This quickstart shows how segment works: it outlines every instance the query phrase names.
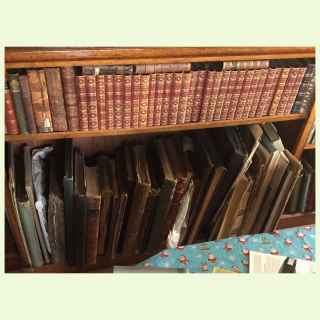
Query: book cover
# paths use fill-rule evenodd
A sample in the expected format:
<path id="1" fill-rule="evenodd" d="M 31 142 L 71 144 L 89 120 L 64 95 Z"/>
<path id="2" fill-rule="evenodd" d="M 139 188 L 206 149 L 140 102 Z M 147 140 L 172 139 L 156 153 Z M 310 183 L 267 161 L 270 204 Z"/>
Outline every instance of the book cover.
<path id="1" fill-rule="evenodd" d="M 206 82 L 203 95 L 203 99 L 200 113 L 199 120 L 201 122 L 206 122 L 208 110 L 210 102 L 211 97 L 216 75 L 216 71 L 208 71 L 207 79 Z"/>
<path id="2" fill-rule="evenodd" d="M 220 118 L 224 101 L 228 88 L 229 79 L 231 74 L 231 71 L 223 71 L 221 82 L 218 95 L 216 100 L 214 113 L 213 120 L 220 120 Z"/>
<path id="3" fill-rule="evenodd" d="M 132 112 L 131 127 L 134 128 L 138 128 L 139 126 L 139 116 L 140 96 L 140 91 L 141 75 L 133 75 L 132 90 Z"/>
<path id="4" fill-rule="evenodd" d="M 231 102 L 232 96 L 236 89 L 239 71 L 231 71 L 230 74 L 228 85 L 228 87 L 223 104 L 221 111 L 220 118 L 220 120 L 226 120 L 228 115 Z"/>
<path id="5" fill-rule="evenodd" d="M 105 77 L 102 75 L 97 75 L 96 78 L 96 96 L 97 100 L 98 118 L 98 126 L 100 130 L 105 130 L 107 129 L 107 125 L 106 104 L 106 92 Z"/>
<path id="6" fill-rule="evenodd" d="M 19 129 L 16 114 L 12 98 L 10 90 L 6 89 L 5 92 L 5 122 L 8 134 L 19 134 Z"/>
<path id="7" fill-rule="evenodd" d="M 147 121 L 148 113 L 147 115 L 148 109 L 148 103 L 149 87 L 149 83 L 150 75 L 141 75 L 140 86 L 139 108 L 139 118 L 138 127 L 146 127 L 147 125 Z"/>
<path id="8" fill-rule="evenodd" d="M 129 128 L 131 127 L 132 109 L 132 75 L 125 75 L 124 78 L 124 96 L 123 115 L 123 128 Z"/>
<path id="9" fill-rule="evenodd" d="M 159 126 L 161 125 L 161 121 L 162 105 L 164 92 L 165 74 L 159 73 L 160 74 L 156 74 L 156 85 L 155 100 L 154 119 L 154 124 L 155 126 Z"/>
<path id="10" fill-rule="evenodd" d="M 235 115 L 235 119 L 247 119 L 249 116 L 250 109 L 253 102 L 260 76 L 260 70 L 248 70 L 247 75 L 247 79 L 245 80 L 244 87 L 241 93 L 239 100 L 239 104 L 237 107 Z"/>
<path id="11" fill-rule="evenodd" d="M 194 103 L 195 93 L 196 88 L 198 79 L 198 71 L 191 71 L 191 81 L 188 95 L 188 99 L 185 117 L 185 123 L 187 123 L 191 122 L 191 116 Z"/>
<path id="12" fill-rule="evenodd" d="M 124 76 L 122 75 L 114 75 L 113 79 L 114 81 L 113 87 L 114 91 L 114 97 L 113 95 L 114 103 L 114 114 L 115 128 L 122 128 L 123 124 L 122 120 L 124 111 Z"/>
<path id="13" fill-rule="evenodd" d="M 221 82 L 222 80 L 223 72 L 216 72 L 215 80 L 213 85 L 212 92 L 210 100 L 206 117 L 206 121 L 212 121 L 214 116 L 215 109 L 216 103 L 220 89 Z"/>
<path id="14" fill-rule="evenodd" d="M 87 131 L 89 130 L 88 121 L 88 100 L 86 86 L 86 80 L 85 76 L 77 76 L 76 79 L 78 97 L 79 105 L 79 129 L 82 131 Z"/>
<path id="15" fill-rule="evenodd" d="M 166 125 L 168 124 L 169 112 L 170 103 L 172 91 L 173 78 L 173 74 L 171 73 L 165 73 L 164 88 L 162 101 L 161 112 L 161 120 L 160 124 L 162 125 Z"/>
<path id="16" fill-rule="evenodd" d="M 188 105 L 188 100 L 190 87 L 191 83 L 192 73 L 190 72 L 188 73 L 183 73 L 182 76 L 181 92 L 180 93 L 179 104 L 178 108 L 177 121 L 178 124 L 185 123 L 186 114 Z"/>
<path id="17" fill-rule="evenodd" d="M 96 81 L 96 77 L 94 76 L 86 76 L 85 80 L 86 80 L 87 105 L 88 115 L 88 130 L 98 130 L 99 128 L 98 111 L 97 98 Z"/>
<path id="18" fill-rule="evenodd" d="M 173 75 L 173 79 L 171 96 L 169 109 L 168 120 L 168 124 L 177 124 L 178 110 L 182 84 L 182 78 L 183 74 L 181 73 L 174 73 Z"/>
<path id="19" fill-rule="evenodd" d="M 191 115 L 191 122 L 198 122 L 199 120 L 203 97 L 204 90 L 206 83 L 208 71 L 205 71 L 201 70 L 203 71 L 198 71 L 198 77 L 196 86 L 194 94 L 194 98 L 193 103 Z"/>
<path id="20" fill-rule="evenodd" d="M 154 125 L 155 104 L 156 102 L 156 84 L 157 74 L 151 74 L 150 77 L 149 88 L 148 103 L 147 122 L 147 126 L 150 127 Z"/>
<path id="21" fill-rule="evenodd" d="M 114 89 L 113 84 L 114 83 L 112 75 L 107 75 L 105 76 L 106 94 L 106 107 L 107 125 L 107 129 L 112 129 L 115 127 L 114 120 L 114 100 L 113 93 Z"/>

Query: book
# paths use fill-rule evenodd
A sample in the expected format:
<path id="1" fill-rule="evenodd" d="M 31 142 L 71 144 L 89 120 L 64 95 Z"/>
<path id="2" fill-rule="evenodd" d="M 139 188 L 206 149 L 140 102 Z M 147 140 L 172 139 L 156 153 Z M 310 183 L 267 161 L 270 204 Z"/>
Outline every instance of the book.
<path id="1" fill-rule="evenodd" d="M 86 84 L 87 102 L 88 122 L 88 130 L 98 130 L 99 128 L 99 122 L 97 98 L 96 80 L 95 76 L 86 76 L 85 80 Z"/>
<path id="2" fill-rule="evenodd" d="M 115 74 L 126 75 L 133 74 L 134 72 L 134 66 L 132 65 L 100 65 L 98 66 L 83 66 L 82 69 L 82 75 L 117 75 Z"/>
<path id="3" fill-rule="evenodd" d="M 86 86 L 86 80 L 85 76 L 76 76 L 76 84 L 78 97 L 79 107 L 79 127 L 80 131 L 87 131 L 89 130 L 88 119 L 88 100 Z"/>
<path id="4" fill-rule="evenodd" d="M 150 76 L 149 89 L 148 102 L 147 121 L 147 126 L 150 127 L 154 125 L 155 104 L 156 102 L 156 86 L 157 74 L 151 74 Z"/>
<path id="5" fill-rule="evenodd" d="M 231 71 L 227 71 L 226 70 L 222 71 L 222 77 L 221 81 L 218 95 L 216 100 L 213 118 L 213 120 L 220 120 L 220 118 L 224 102 L 228 89 L 229 80 L 231 73 Z"/>
<path id="6" fill-rule="evenodd" d="M 161 124 L 161 119 L 162 107 L 164 91 L 165 78 L 165 74 L 156 74 L 156 80 L 155 99 L 154 117 L 153 122 L 154 126 L 160 126 Z"/>
<path id="7" fill-rule="evenodd" d="M 138 128 L 139 126 L 139 116 L 140 96 L 140 91 L 141 79 L 141 75 L 133 75 L 132 90 L 132 112 L 131 127 L 134 128 Z"/>
<path id="8" fill-rule="evenodd" d="M 199 73 L 196 71 L 191 71 L 191 81 L 188 95 L 188 99 L 185 117 L 185 123 L 187 123 L 191 122 L 191 116 L 194 103 L 196 87 L 197 86 L 198 78 Z"/>
<path id="9" fill-rule="evenodd" d="M 173 74 L 171 73 L 165 73 L 164 86 L 162 99 L 161 114 L 161 119 L 160 124 L 163 125 L 167 125 L 168 123 L 170 103 L 172 92 Z"/>
<path id="10" fill-rule="evenodd" d="M 106 94 L 105 77 L 102 75 L 97 75 L 96 78 L 96 96 L 97 100 L 98 118 L 98 126 L 100 130 L 105 130 L 107 129 L 106 100 Z"/>
<path id="11" fill-rule="evenodd" d="M 182 76 L 181 93 L 180 91 L 179 103 L 178 108 L 177 121 L 178 124 L 185 123 L 186 115 L 188 104 L 189 92 L 191 83 L 192 73 L 188 72 L 190 73 L 183 73 Z"/>
<path id="12" fill-rule="evenodd" d="M 191 122 L 198 122 L 199 120 L 201 109 L 203 98 L 204 89 L 206 84 L 208 73 L 208 72 L 203 70 L 198 72 L 197 82 L 194 93 L 194 97 L 191 115 Z"/>
<path id="13" fill-rule="evenodd" d="M 122 75 L 114 75 L 113 80 L 113 86 L 114 94 L 113 92 L 114 112 L 114 122 L 115 128 L 122 128 L 123 126 L 122 120 L 123 116 L 124 98 L 124 76 Z"/>
<path id="14" fill-rule="evenodd" d="M 214 117 L 215 107 L 219 92 L 223 74 L 223 72 L 218 72 L 217 70 L 216 74 L 215 79 L 212 90 L 209 104 L 206 116 L 206 121 L 212 121 Z"/>
<path id="15" fill-rule="evenodd" d="M 172 89 L 170 103 L 168 114 L 168 124 L 177 124 L 178 113 L 179 103 L 182 85 L 182 78 L 183 74 L 181 73 L 174 73 L 173 76 Z"/>
<path id="16" fill-rule="evenodd" d="M 270 62 L 269 60 L 253 60 L 249 61 L 227 61 L 223 62 L 223 70 L 232 70 L 251 69 L 262 69 L 269 68 Z"/>
<path id="17" fill-rule="evenodd" d="M 146 127 L 147 125 L 147 121 L 148 113 L 147 115 L 148 109 L 148 103 L 149 87 L 149 83 L 150 75 L 141 75 L 140 84 L 140 88 L 139 107 L 139 118 L 138 127 Z"/>
<path id="18" fill-rule="evenodd" d="M 226 120 L 228 115 L 229 110 L 232 97 L 233 94 L 236 89 L 237 82 L 239 71 L 231 71 L 230 74 L 228 85 L 228 86 L 225 97 L 222 107 L 220 116 L 220 120 Z"/>
<path id="19" fill-rule="evenodd" d="M 236 114 L 235 115 L 235 119 L 247 119 L 249 116 L 254 100 L 257 90 L 258 84 L 260 79 L 261 71 L 259 70 L 248 70 L 247 74 L 248 78 L 243 91 L 239 99 L 239 106 L 237 106 Z"/>
<path id="20" fill-rule="evenodd" d="M 191 63 L 177 63 L 173 64 L 141 64 L 133 66 L 135 70 L 134 70 L 136 74 L 145 74 L 162 73 L 173 72 L 171 73 L 178 72 L 187 72 L 191 70 Z"/>
<path id="21" fill-rule="evenodd" d="M 40 83 L 42 99 L 43 107 L 45 114 L 44 122 L 45 122 L 45 127 L 49 127 L 49 120 L 50 122 L 50 127 L 49 132 L 53 131 L 52 116 L 51 117 L 50 103 L 48 93 L 47 85 L 46 81 L 45 72 L 44 70 L 39 70 L 38 72 Z M 48 122 L 48 126 L 46 123 L 46 122 Z"/>
<path id="22" fill-rule="evenodd" d="M 19 134 L 20 132 L 16 115 L 16 113 L 13 102 L 10 90 L 9 89 L 5 89 L 5 122 L 8 134 Z"/>
<path id="23" fill-rule="evenodd" d="M 208 71 L 208 73 L 206 81 L 204 88 L 202 103 L 202 105 L 200 111 L 199 121 L 201 122 L 205 122 L 207 118 L 207 115 L 211 97 L 216 75 L 216 71 Z"/>
<path id="24" fill-rule="evenodd" d="M 114 107 L 113 88 L 113 76 L 111 75 L 107 75 L 105 76 L 106 94 L 106 107 L 107 125 L 107 129 L 113 129 L 114 127 Z M 132 111 L 133 113 L 133 108 Z"/>
<path id="25" fill-rule="evenodd" d="M 314 175 L 314 170 L 309 163 L 305 160 L 302 161 L 303 167 L 303 174 L 300 188 L 298 204 L 296 212 L 305 212 L 307 207 L 307 199 L 311 184 L 311 180 L 313 175 Z"/>
<path id="26" fill-rule="evenodd" d="M 123 127 L 125 128 L 129 128 L 131 127 L 132 109 L 132 75 L 125 75 L 124 78 L 124 97 L 123 116 Z"/>

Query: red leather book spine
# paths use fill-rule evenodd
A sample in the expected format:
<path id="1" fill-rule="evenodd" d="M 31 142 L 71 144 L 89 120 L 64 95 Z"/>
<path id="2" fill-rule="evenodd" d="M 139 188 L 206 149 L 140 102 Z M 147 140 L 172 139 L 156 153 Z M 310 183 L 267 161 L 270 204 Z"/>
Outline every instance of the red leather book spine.
<path id="1" fill-rule="evenodd" d="M 123 114 L 124 94 L 124 76 L 122 75 L 114 75 L 114 79 L 113 77 L 114 83 L 114 112 L 115 128 L 123 128 L 122 117 L 123 119 Z"/>
<path id="2" fill-rule="evenodd" d="M 225 98 L 228 88 L 229 79 L 231 74 L 231 71 L 223 71 L 223 73 L 220 87 L 216 103 L 215 108 L 213 120 L 220 120 L 221 113 Z"/>
<path id="3" fill-rule="evenodd" d="M 154 122 L 155 105 L 156 89 L 156 79 L 157 75 L 154 73 L 150 75 L 149 89 L 148 104 L 147 122 L 147 126 L 149 127 L 153 126 Z"/>
<path id="4" fill-rule="evenodd" d="M 155 126 L 159 126 L 161 125 L 161 121 L 162 105 L 164 92 L 165 74 L 161 73 L 156 75 L 156 85 L 155 100 L 154 119 L 154 124 Z"/>
<path id="5" fill-rule="evenodd" d="M 9 134 L 19 134 L 19 129 L 17 121 L 16 114 L 11 93 L 9 89 L 6 89 L 5 92 L 5 122 L 8 135 Z"/>
<path id="6" fill-rule="evenodd" d="M 232 96 L 236 89 L 238 74 L 239 71 L 231 71 L 228 84 L 228 88 L 225 97 L 221 112 L 220 119 L 221 120 L 226 120 L 228 115 L 229 109 L 231 102 Z"/>
<path id="7" fill-rule="evenodd" d="M 140 93 L 139 116 L 139 127 L 146 127 L 147 125 L 147 121 L 148 103 L 149 87 L 149 83 L 150 75 L 148 74 L 146 75 L 141 75 L 140 89 Z"/>
<path id="8" fill-rule="evenodd" d="M 189 91 L 188 98 L 186 113 L 185 118 L 185 123 L 187 123 L 191 122 L 191 116 L 193 108 L 195 95 L 196 88 L 198 79 L 199 71 L 192 71 L 191 74 L 192 74 L 191 78 L 191 82 Z"/>
<path id="9" fill-rule="evenodd" d="M 286 105 L 284 112 L 284 114 L 290 114 L 291 112 L 291 110 L 295 101 L 301 84 L 305 74 L 306 70 L 306 68 L 297 68 L 297 75 L 296 80 L 293 86 L 289 95 L 289 98 Z"/>
<path id="10" fill-rule="evenodd" d="M 100 131 L 101 130 L 106 130 L 107 128 L 106 104 L 106 98 L 105 81 L 105 77 L 102 75 L 97 75 L 96 78 L 96 91 L 97 97 L 98 117 L 99 123 L 98 123 Z"/>
<path id="11" fill-rule="evenodd" d="M 191 116 L 191 121 L 194 122 L 198 122 L 199 120 L 202 102 L 203 98 L 204 88 L 206 83 L 207 75 L 208 71 L 199 71 L 198 74 L 198 79 L 195 91 L 194 100 Z"/>
<path id="12" fill-rule="evenodd" d="M 171 97 L 169 110 L 168 123 L 172 125 L 177 124 L 178 112 L 180 96 L 181 92 L 182 82 L 182 78 L 183 74 L 181 73 L 174 73 L 173 76 L 173 80 Z"/>
<path id="13" fill-rule="evenodd" d="M 98 110 L 96 92 L 96 80 L 94 75 L 90 76 L 86 76 L 86 87 L 88 103 L 88 129 L 91 130 L 97 130 L 99 129 Z"/>
<path id="14" fill-rule="evenodd" d="M 236 83 L 233 91 L 229 108 L 227 116 L 227 119 L 230 120 L 234 119 L 241 92 L 242 90 L 247 71 L 245 70 L 239 70 L 238 73 Z"/>
<path id="15" fill-rule="evenodd" d="M 132 109 L 132 75 L 125 75 L 124 78 L 124 103 L 123 122 L 123 128 L 129 128 L 131 127 Z"/>
<path id="16" fill-rule="evenodd" d="M 163 97 L 161 113 L 161 125 L 168 125 L 169 109 L 171 97 L 171 93 L 173 78 L 173 74 L 171 73 L 167 73 L 166 72 L 165 77 L 164 93 Z"/>
<path id="17" fill-rule="evenodd" d="M 261 69 L 259 75 L 259 79 L 256 92 L 249 112 L 249 118 L 254 118 L 256 115 L 256 111 L 259 104 L 260 100 L 263 90 L 265 82 L 267 77 L 268 69 Z"/>
<path id="18" fill-rule="evenodd" d="M 185 120 L 188 102 L 189 92 L 191 83 L 192 73 L 188 72 L 190 73 L 183 73 L 182 78 L 181 90 L 179 102 L 177 119 L 177 123 L 180 124 L 185 123 Z"/>
<path id="19" fill-rule="evenodd" d="M 247 75 L 247 79 L 245 80 L 244 87 L 242 90 L 239 100 L 239 103 L 237 107 L 235 115 L 235 119 L 247 119 L 253 102 L 259 80 L 260 75 L 259 70 L 248 70 Z"/>
<path id="20" fill-rule="evenodd" d="M 216 104 L 219 93 L 220 88 L 222 80 L 223 72 L 216 72 L 215 80 L 213 85 L 212 92 L 209 105 L 206 117 L 206 121 L 211 121 L 213 120 Z"/>
<path id="21" fill-rule="evenodd" d="M 278 83 L 275 92 L 271 105 L 268 115 L 274 115 L 277 113 L 277 109 L 286 83 L 289 74 L 290 68 L 282 68 Z"/>
<path id="22" fill-rule="evenodd" d="M 140 94 L 140 89 L 141 75 L 133 75 L 132 94 L 132 112 L 131 127 L 134 128 L 138 128 L 139 124 L 139 114 Z"/>
<path id="23" fill-rule="evenodd" d="M 204 88 L 202 104 L 200 112 L 199 121 L 202 122 L 206 122 L 206 119 L 207 115 L 213 88 L 216 74 L 216 71 L 209 71 L 207 72 L 207 76 L 206 83 Z"/>
<path id="24" fill-rule="evenodd" d="M 106 97 L 107 125 L 107 129 L 113 129 L 114 127 L 114 107 L 113 90 L 114 92 L 113 85 L 113 75 L 106 75 L 105 77 L 106 93 Z"/>
<path id="25" fill-rule="evenodd" d="M 81 131 L 88 131 L 88 104 L 87 100 L 86 83 L 85 76 L 77 76 L 76 78 L 76 82 L 78 94 L 79 108 L 79 127 Z"/>

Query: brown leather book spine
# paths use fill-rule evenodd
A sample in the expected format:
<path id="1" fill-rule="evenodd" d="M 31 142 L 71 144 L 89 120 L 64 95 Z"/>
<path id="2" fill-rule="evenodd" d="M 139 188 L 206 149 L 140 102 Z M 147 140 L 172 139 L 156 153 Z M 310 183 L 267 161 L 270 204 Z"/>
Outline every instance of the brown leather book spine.
<path id="1" fill-rule="evenodd" d="M 198 122 L 199 120 L 201 109 L 203 98 L 204 89 L 206 84 L 207 75 L 208 71 L 199 71 L 198 75 L 198 79 L 195 91 L 194 100 L 191 116 L 191 122 Z"/>
<path id="2" fill-rule="evenodd" d="M 198 78 L 198 71 L 192 71 L 191 74 L 192 74 L 191 78 L 191 82 L 189 90 L 187 106 L 185 118 L 185 123 L 187 123 L 191 122 L 191 116 L 194 103 L 195 94 Z"/>
<path id="3" fill-rule="evenodd" d="M 47 132 L 51 132 L 53 131 L 52 127 L 52 123 L 50 110 L 48 104 L 48 97 L 44 98 L 45 93 L 42 89 L 42 82 L 45 86 L 45 77 L 43 72 L 42 77 L 40 72 L 33 70 L 28 70 L 27 73 L 31 94 L 32 103 L 33 107 L 34 115 L 38 131 L 43 133 Z M 46 99 L 46 105 L 44 100 Z"/>
<path id="4" fill-rule="evenodd" d="M 132 112 L 131 127 L 134 128 L 138 128 L 139 126 L 139 115 L 140 95 L 140 89 L 141 75 L 133 75 L 132 92 Z"/>
<path id="5" fill-rule="evenodd" d="M 106 104 L 106 98 L 105 81 L 105 77 L 102 75 L 97 75 L 96 78 L 96 94 L 97 98 L 98 116 L 98 121 L 99 119 L 98 125 L 100 130 L 105 130 L 107 129 L 107 125 Z"/>
<path id="6" fill-rule="evenodd" d="M 153 126 L 154 122 L 155 103 L 156 91 L 156 74 L 151 74 L 150 77 L 149 87 L 148 104 L 147 122 L 147 126 L 149 127 Z"/>
<path id="7" fill-rule="evenodd" d="M 157 73 L 172 72 L 170 73 L 177 72 L 187 72 L 191 70 L 191 63 L 179 63 L 175 64 L 150 64 L 136 65 L 135 68 L 135 73 L 137 74 L 141 74 L 146 73 L 148 74 Z"/>
<path id="8" fill-rule="evenodd" d="M 226 95 L 228 90 L 229 79 L 231 74 L 231 71 L 223 71 L 223 73 L 220 87 L 217 99 L 215 106 L 215 109 L 213 119 L 216 120 L 220 120 L 221 113 L 225 98 Z"/>
<path id="9" fill-rule="evenodd" d="M 161 73 L 160 73 L 156 75 L 156 83 L 155 100 L 154 119 L 154 123 L 153 121 L 154 126 L 160 126 L 161 124 L 161 118 L 162 106 L 164 91 L 165 78 L 165 74 Z"/>
<path id="10" fill-rule="evenodd" d="M 246 77 L 247 71 L 245 70 L 239 70 L 238 73 L 236 83 L 234 88 L 233 91 L 229 108 L 228 112 L 227 117 L 226 119 L 230 120 L 234 119 L 237 108 L 237 106 L 239 102 L 240 95 L 243 88 L 244 81 Z"/>
<path id="11" fill-rule="evenodd" d="M 19 129 L 17 121 L 16 114 L 11 93 L 9 89 L 6 89 L 5 92 L 5 122 L 8 134 L 19 134 Z"/>
<path id="12" fill-rule="evenodd" d="M 132 109 L 132 75 L 127 75 L 125 76 L 124 77 L 124 101 L 123 120 L 123 128 L 129 128 L 131 127 Z"/>
<path id="13" fill-rule="evenodd" d="M 78 94 L 79 108 L 79 127 L 81 131 L 88 131 L 88 101 L 86 89 L 86 81 L 85 76 L 77 76 L 76 78 L 76 82 Z"/>
<path id="14" fill-rule="evenodd" d="M 284 112 L 284 114 L 290 114 L 291 112 L 291 110 L 295 101 L 301 84 L 305 74 L 306 70 L 306 68 L 297 68 L 297 75 L 296 80 L 291 90 L 286 106 Z"/>
<path id="15" fill-rule="evenodd" d="M 124 76 L 122 75 L 114 75 L 114 110 L 115 128 L 122 128 L 123 126 L 122 122 L 123 114 L 124 94 Z"/>
<path id="16" fill-rule="evenodd" d="M 25 75 L 21 75 L 20 77 L 19 75 L 19 80 L 24 108 L 28 125 L 28 128 L 30 133 L 36 133 L 37 129 L 34 117 L 33 110 L 31 95 L 28 79 L 29 78 Z"/>
<path id="17" fill-rule="evenodd" d="M 169 113 L 169 109 L 171 97 L 172 88 L 173 78 L 173 74 L 171 73 L 166 73 L 165 76 L 164 92 L 163 96 L 161 114 L 161 125 L 167 125 L 168 123 Z"/>
<path id="18" fill-rule="evenodd" d="M 286 83 L 289 74 L 290 68 L 282 68 L 278 83 L 275 92 L 271 105 L 268 115 L 274 115 L 277 113 L 277 109 Z"/>
<path id="19" fill-rule="evenodd" d="M 90 204 L 89 203 L 93 199 L 88 199 L 88 204 L 87 223 L 87 264 L 90 265 L 96 264 L 96 262 L 98 251 L 98 246 L 99 226 L 99 210 L 94 210 L 89 208 Z"/>
<path id="20" fill-rule="evenodd" d="M 65 107 L 67 118 L 68 127 L 70 131 L 79 131 L 79 117 L 78 104 L 76 88 L 75 73 L 73 67 L 64 67 L 60 69 L 61 73 L 63 88 L 64 95 Z"/>
<path id="21" fill-rule="evenodd" d="M 199 121 L 202 122 L 206 122 L 207 115 L 213 88 L 215 79 L 216 73 L 215 71 L 209 71 L 207 72 L 207 76 L 206 83 L 204 88 L 202 104 L 200 112 Z"/>
<path id="22" fill-rule="evenodd" d="M 173 80 L 171 97 L 169 110 L 168 123 L 172 125 L 173 124 L 177 124 L 178 112 L 180 96 L 181 92 L 182 82 L 182 78 L 183 74 L 181 73 L 174 73 L 173 76 Z"/>
<path id="23" fill-rule="evenodd" d="M 221 120 L 226 120 L 228 115 L 229 109 L 231 102 L 232 96 L 236 89 L 237 82 L 238 76 L 239 71 L 231 71 L 228 84 L 228 88 L 225 97 L 221 112 L 220 119 Z"/>
<path id="24" fill-rule="evenodd" d="M 214 116 L 215 109 L 216 103 L 218 96 L 222 79 L 223 73 L 224 72 L 216 72 L 215 80 L 213 85 L 212 92 L 208 109 L 206 117 L 206 121 L 212 121 Z"/>
<path id="25" fill-rule="evenodd" d="M 148 101 L 149 89 L 149 85 L 150 75 L 148 74 L 146 75 L 141 75 L 140 90 L 140 96 L 139 101 L 140 99 L 139 110 L 139 127 L 147 127 L 148 109 Z"/>
<path id="26" fill-rule="evenodd" d="M 237 107 L 234 119 L 247 119 L 253 102 L 259 79 L 260 75 L 259 74 L 259 70 L 248 70 L 246 79 L 241 94 L 240 93 L 239 103 Z"/>
<path id="27" fill-rule="evenodd" d="M 86 80 L 86 87 L 88 106 L 88 129 L 91 130 L 97 130 L 99 129 L 98 110 L 97 102 L 96 89 L 96 81 L 95 76 L 85 76 Z"/>
<path id="28" fill-rule="evenodd" d="M 192 73 L 188 72 L 190 73 L 183 73 L 182 78 L 181 91 L 179 101 L 178 111 L 177 118 L 177 123 L 180 124 L 185 123 L 186 114 L 188 103 L 189 92 L 191 83 Z"/>
<path id="29" fill-rule="evenodd" d="M 107 125 L 107 129 L 113 129 L 114 127 L 114 108 L 113 89 L 113 75 L 107 75 L 105 76 L 106 96 L 106 107 Z"/>
<path id="30" fill-rule="evenodd" d="M 51 112 L 53 127 L 53 131 L 68 131 L 65 108 L 64 106 L 64 102 L 62 84 L 59 68 L 47 68 L 44 70 L 45 74 L 50 105 Z"/>

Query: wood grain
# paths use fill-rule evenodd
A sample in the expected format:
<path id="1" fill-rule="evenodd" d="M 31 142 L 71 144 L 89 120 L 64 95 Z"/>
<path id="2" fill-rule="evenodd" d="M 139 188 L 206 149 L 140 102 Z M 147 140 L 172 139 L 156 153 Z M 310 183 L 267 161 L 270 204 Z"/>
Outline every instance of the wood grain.
<path id="1" fill-rule="evenodd" d="M 281 216 L 281 217 L 277 225 L 276 229 L 281 229 L 297 227 L 307 225 L 315 224 L 315 214 L 310 212 L 306 213 L 286 214 L 285 214 Z"/>

